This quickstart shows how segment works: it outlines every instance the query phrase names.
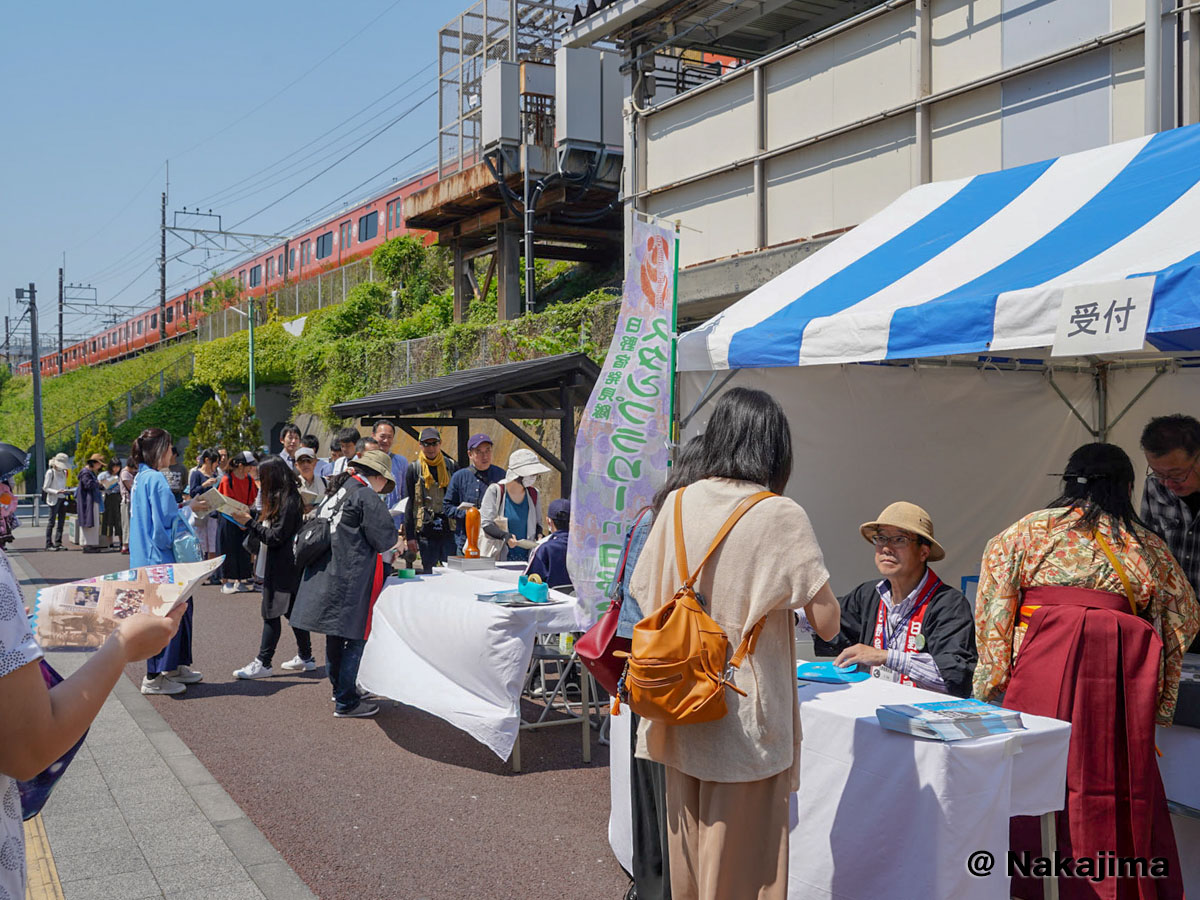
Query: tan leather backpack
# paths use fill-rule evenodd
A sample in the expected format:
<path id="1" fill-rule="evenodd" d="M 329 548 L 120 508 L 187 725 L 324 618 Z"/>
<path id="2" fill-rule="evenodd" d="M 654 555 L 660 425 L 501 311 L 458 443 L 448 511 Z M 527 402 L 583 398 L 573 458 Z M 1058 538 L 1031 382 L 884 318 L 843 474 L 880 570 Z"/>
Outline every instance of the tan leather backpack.
<path id="1" fill-rule="evenodd" d="M 675 499 L 675 542 L 678 570 L 682 584 L 670 602 L 635 625 L 620 696 L 637 714 L 651 721 L 679 725 L 714 721 L 726 715 L 725 687 L 745 696 L 732 682 L 733 671 L 753 649 L 766 617 L 752 626 L 730 658 L 728 637 L 704 609 L 704 601 L 693 589 L 701 570 L 741 517 L 760 501 L 776 495 L 765 490 L 743 499 L 720 529 L 697 568 L 689 575 L 682 525 L 682 500 L 685 488 L 680 490 Z"/>

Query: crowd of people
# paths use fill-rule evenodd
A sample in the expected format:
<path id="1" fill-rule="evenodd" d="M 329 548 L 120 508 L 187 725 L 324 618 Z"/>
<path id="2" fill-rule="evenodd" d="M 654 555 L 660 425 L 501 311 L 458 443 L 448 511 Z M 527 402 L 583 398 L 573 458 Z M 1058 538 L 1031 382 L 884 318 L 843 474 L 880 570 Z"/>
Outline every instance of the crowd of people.
<path id="1" fill-rule="evenodd" d="M 635 717 L 630 753 L 634 852 L 632 897 L 785 898 L 788 884 L 788 796 L 798 783 L 800 735 L 794 666 L 796 629 L 813 631 L 817 652 L 890 681 L 1072 722 L 1066 798 L 1058 820 L 1058 841 L 1079 857 L 1104 851 L 1173 861 L 1151 896 L 1182 897 L 1178 855 L 1155 755 L 1153 726 L 1173 720 L 1183 654 L 1200 630 L 1200 528 L 1200 421 L 1182 414 L 1155 418 L 1140 439 L 1148 467 L 1140 511 L 1134 506 L 1135 467 L 1122 449 L 1102 442 L 1083 445 L 1066 460 L 1059 495 L 999 533 L 984 549 L 974 604 L 930 567 L 947 555 L 925 508 L 897 499 L 859 528 L 879 575 L 836 597 L 809 517 L 784 491 L 792 470 L 791 428 L 779 404 L 765 392 L 738 388 L 722 395 L 703 435 L 687 442 L 651 505 L 636 516 L 626 538 L 617 636 L 625 637 L 676 598 L 681 576 L 736 512 L 741 516 L 695 575 L 696 594 L 739 653 L 725 716 L 689 726 Z M 568 585 L 569 498 L 552 501 L 543 517 L 536 480 L 550 470 L 529 449 L 514 450 L 504 468 L 493 463 L 493 439 L 472 434 L 462 465 L 445 454 L 438 429 L 425 427 L 413 459 L 393 452 L 396 423 L 381 419 L 366 436 L 351 428 L 334 434 L 324 459 L 317 439 L 291 424 L 282 428 L 280 453 L 261 456 L 249 449 L 203 448 L 192 471 L 182 470 L 170 434 L 151 427 L 135 441 L 125 465 L 96 453 L 82 464 L 74 503 L 85 552 L 95 552 L 107 535 L 128 554 L 131 567 L 171 562 L 180 520 L 194 529 L 205 557 L 224 556 L 217 578 L 223 593 L 261 592 L 262 632 L 256 657 L 233 674 L 241 680 L 272 677 L 286 617 L 298 652 L 279 668 L 294 673 L 317 669 L 312 635 L 322 635 L 336 718 L 372 717 L 379 709 L 356 683 L 375 600 L 393 568 L 432 570 L 464 549 L 466 510 L 480 510 L 479 551 L 498 560 L 522 561 L 547 584 Z M 78 738 L 100 702 L 73 677 L 52 690 L 23 672 L 40 655 L 29 634 L 0 634 L 10 665 L 0 672 L 0 715 L 26 716 L 27 750 L 0 749 L 0 772 L 6 777 L 35 771 Z M 145 693 L 175 694 L 203 678 L 192 666 L 193 607 L 190 601 L 168 619 L 127 619 L 85 670 L 110 687 L 124 662 L 146 659 Z M 54 457 L 43 485 L 51 511 L 46 548 L 60 548 L 70 459 Z M 1037 822 L 1014 819 L 1012 847 L 1038 848 Z M 1063 897 L 1091 897 L 1089 882 L 1063 881 Z M 224 514 L 204 497 L 210 489 L 240 504 Z M 6 565 L 0 568 L 0 603 L 15 589 Z M 1017 881 L 1016 896 L 1040 896 L 1040 885 Z M 747 499 L 765 490 L 772 495 L 746 511 Z"/>

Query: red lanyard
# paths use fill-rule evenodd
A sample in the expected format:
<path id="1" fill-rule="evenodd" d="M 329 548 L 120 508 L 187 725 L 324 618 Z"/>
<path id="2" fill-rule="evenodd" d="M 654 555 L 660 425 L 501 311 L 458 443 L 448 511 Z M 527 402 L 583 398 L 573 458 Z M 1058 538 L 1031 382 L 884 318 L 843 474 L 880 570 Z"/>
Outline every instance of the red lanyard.
<path id="1" fill-rule="evenodd" d="M 902 649 L 907 652 L 919 652 L 919 648 L 915 646 L 917 636 L 921 634 L 923 620 L 928 607 L 928 602 L 942 583 L 936 574 L 930 569 L 923 588 L 910 611 L 892 633 L 891 637 L 903 630 L 905 637 Z M 885 605 L 881 598 L 877 608 L 877 617 L 872 644 L 878 649 L 888 649 L 889 633 L 887 626 Z"/>

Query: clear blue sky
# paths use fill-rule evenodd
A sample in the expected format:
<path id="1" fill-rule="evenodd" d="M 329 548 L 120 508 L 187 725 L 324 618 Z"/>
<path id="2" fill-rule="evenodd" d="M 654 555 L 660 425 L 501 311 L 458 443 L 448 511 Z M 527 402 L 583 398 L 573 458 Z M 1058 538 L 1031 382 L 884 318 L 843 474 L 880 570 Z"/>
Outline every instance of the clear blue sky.
<path id="1" fill-rule="evenodd" d="M 0 81 L 4 86 L 5 139 L 0 147 L 0 313 L 19 318 L 13 288 L 37 282 L 42 330 L 57 337 L 57 270 L 66 252 L 66 281 L 95 284 L 102 301 L 147 306 L 156 302 L 159 211 L 165 160 L 170 160 L 170 210 L 200 205 L 223 214 L 226 229 L 289 192 L 436 89 L 436 31 L 470 3 L 466 0 L 363 0 L 348 4 L 309 1 L 170 3 L 135 0 L 103 4 L 70 0 L 65 3 L 19 3 L 6 7 Z M 434 161 L 436 129 L 436 99 L 428 101 L 329 172 L 241 226 L 238 230 L 279 234 L 379 172 L 387 172 L 346 198 L 350 200 Z M 219 262 L 195 252 L 168 265 L 168 296 L 195 283 Z M 410 79 L 363 114 L 253 180 L 236 183 L 287 156 Z M 95 316 L 67 318 L 67 336 L 95 328 Z M 183 246 L 169 236 L 168 257 Z"/>

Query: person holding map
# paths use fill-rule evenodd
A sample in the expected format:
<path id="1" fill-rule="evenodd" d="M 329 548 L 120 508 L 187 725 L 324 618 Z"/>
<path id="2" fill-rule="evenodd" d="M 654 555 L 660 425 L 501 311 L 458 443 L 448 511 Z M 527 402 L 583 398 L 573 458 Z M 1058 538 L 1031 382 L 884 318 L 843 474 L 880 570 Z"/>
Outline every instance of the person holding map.
<path id="1" fill-rule="evenodd" d="M 132 443 L 130 459 L 138 468 L 131 496 L 130 529 L 130 568 L 175 562 L 173 541 L 179 510 L 166 478 L 159 469 L 168 465 L 172 454 L 172 441 L 169 433 L 159 428 L 148 428 Z M 200 682 L 203 675 L 191 669 L 193 603 L 188 599 L 178 630 L 165 649 L 147 660 L 147 673 L 140 687 L 143 694 L 177 694 L 183 692 L 187 684 Z"/>

